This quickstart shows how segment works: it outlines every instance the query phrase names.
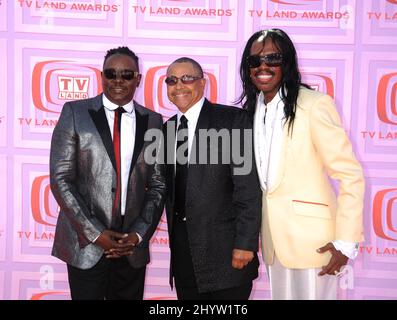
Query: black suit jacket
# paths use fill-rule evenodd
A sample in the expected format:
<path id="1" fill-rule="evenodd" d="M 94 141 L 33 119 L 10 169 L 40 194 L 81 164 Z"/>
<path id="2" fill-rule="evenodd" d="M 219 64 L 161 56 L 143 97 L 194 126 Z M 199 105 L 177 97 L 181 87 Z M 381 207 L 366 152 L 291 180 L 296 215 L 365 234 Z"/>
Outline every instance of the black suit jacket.
<path id="1" fill-rule="evenodd" d="M 238 175 L 233 171 L 238 166 L 232 158 L 229 164 L 222 164 L 222 149 L 218 148 L 218 164 L 199 163 L 201 151 L 198 145 L 198 135 L 200 129 L 226 130 L 230 133 L 232 129 L 252 129 L 252 124 L 244 110 L 228 106 L 215 105 L 205 100 L 199 116 L 189 162 L 185 209 L 186 215 L 186 224 L 195 275 L 199 292 L 210 292 L 235 287 L 251 281 L 257 277 L 259 264 L 257 256 L 259 234 L 261 219 L 261 192 L 255 167 L 252 143 L 252 136 L 246 147 L 251 150 L 248 159 L 251 163 L 251 167 L 247 175 Z M 175 166 L 173 161 L 166 163 L 166 177 L 167 187 L 166 210 L 170 244 L 172 249 L 172 230 L 174 215 L 174 188 Z M 242 271 L 232 268 L 232 252 L 234 248 L 247 250 L 255 252 L 255 258 Z M 174 141 L 170 141 L 170 133 L 176 126 L 177 117 L 175 116 L 167 121 L 163 128 L 165 139 L 165 153 L 175 154 Z M 210 157 L 210 140 L 205 145 L 208 161 Z M 245 141 L 241 141 L 235 145 L 243 146 Z"/>

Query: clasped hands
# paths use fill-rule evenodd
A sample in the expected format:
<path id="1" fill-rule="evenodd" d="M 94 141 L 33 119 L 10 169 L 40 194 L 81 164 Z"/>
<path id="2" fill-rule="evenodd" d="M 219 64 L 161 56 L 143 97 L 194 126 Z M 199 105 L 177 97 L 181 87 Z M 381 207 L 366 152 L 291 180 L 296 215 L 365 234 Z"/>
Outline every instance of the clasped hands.
<path id="1" fill-rule="evenodd" d="M 97 239 L 94 243 L 104 249 L 105 251 L 106 258 L 119 258 L 123 256 L 128 256 L 133 254 L 134 247 L 138 244 L 139 240 L 137 235 L 135 232 L 129 233 L 121 233 L 109 230 L 104 230 Z"/>

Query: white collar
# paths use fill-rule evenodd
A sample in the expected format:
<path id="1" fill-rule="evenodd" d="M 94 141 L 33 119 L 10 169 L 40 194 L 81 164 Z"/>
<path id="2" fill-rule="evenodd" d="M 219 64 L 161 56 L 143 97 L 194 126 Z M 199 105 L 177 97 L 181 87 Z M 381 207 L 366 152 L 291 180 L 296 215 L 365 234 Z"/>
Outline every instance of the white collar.
<path id="1" fill-rule="evenodd" d="M 202 107 L 204 103 L 205 98 L 203 96 L 198 102 L 191 107 L 184 113 L 178 111 L 177 118 L 179 123 L 179 121 L 182 115 L 184 115 L 187 119 L 189 124 L 193 123 L 197 123 L 200 113 Z"/>
<path id="2" fill-rule="evenodd" d="M 104 107 L 111 111 L 117 110 L 116 109 L 120 106 L 112 102 L 107 98 L 105 94 L 102 95 L 102 100 Z M 125 111 L 126 112 L 131 114 L 134 110 L 134 102 L 132 99 L 131 101 L 120 107 L 123 107 Z"/>
<path id="3" fill-rule="evenodd" d="M 267 119 L 271 120 L 276 118 L 280 120 L 284 118 L 284 105 L 281 94 L 281 87 L 280 89 L 277 93 L 269 103 L 265 104 L 264 100 L 264 96 L 263 92 L 260 92 L 257 101 L 256 110 L 255 115 L 258 117 L 262 117 L 265 113 L 266 111 L 266 115 Z"/>
<path id="4" fill-rule="evenodd" d="M 272 106 L 277 106 L 280 101 L 282 101 L 281 91 L 281 87 L 278 92 L 276 94 L 272 99 L 271 101 L 266 104 L 264 100 L 264 95 L 262 91 L 259 93 L 259 97 L 258 98 L 261 103 L 262 104 L 268 107 L 272 108 Z"/>

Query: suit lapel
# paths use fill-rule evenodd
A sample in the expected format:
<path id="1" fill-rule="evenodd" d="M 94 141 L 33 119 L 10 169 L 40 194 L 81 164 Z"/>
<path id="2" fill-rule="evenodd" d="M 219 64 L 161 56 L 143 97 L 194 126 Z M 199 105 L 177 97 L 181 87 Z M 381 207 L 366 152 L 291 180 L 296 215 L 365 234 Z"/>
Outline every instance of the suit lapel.
<path id="1" fill-rule="evenodd" d="M 102 104 L 102 95 L 99 95 L 95 101 L 93 108 L 88 111 L 92 119 L 101 138 L 110 159 L 112 163 L 114 169 L 116 170 L 116 166 L 112 139 L 110 130 L 105 112 L 104 107 Z"/>
<path id="2" fill-rule="evenodd" d="M 260 150 L 259 145 L 263 143 L 263 135 L 259 132 L 261 129 L 260 122 L 264 121 L 263 120 L 259 115 L 260 115 L 258 103 L 258 100 L 257 100 L 255 112 L 253 118 L 253 131 L 254 151 L 255 159 L 257 172 L 259 181 L 262 188 L 265 188 L 265 184 L 260 167 L 261 159 L 260 154 Z"/>
<path id="3" fill-rule="evenodd" d="M 186 200 L 190 197 L 192 193 L 188 191 L 192 183 L 200 185 L 201 181 L 204 177 L 203 170 L 207 166 L 203 166 L 199 164 L 200 155 L 199 154 L 199 133 L 200 129 L 204 130 L 208 130 L 210 127 L 210 123 L 211 109 L 212 105 L 206 98 L 201 109 L 196 127 L 191 150 L 189 161 L 189 165 L 187 183 Z"/>
<path id="4" fill-rule="evenodd" d="M 175 194 L 174 186 L 175 172 L 175 144 L 176 134 L 177 114 L 168 120 L 165 125 L 163 132 L 164 136 L 166 139 L 164 146 L 165 148 L 165 152 L 164 154 L 167 165 L 166 167 L 167 169 L 167 183 L 171 192 L 170 199 L 172 204 L 174 204 Z M 168 128 L 173 129 L 174 132 L 168 132 Z M 172 150 L 168 150 L 167 148 L 172 148 Z M 167 156 L 170 155 L 170 157 Z"/>
<path id="5" fill-rule="evenodd" d="M 136 125 L 135 138 L 135 142 L 133 154 L 130 169 L 129 176 L 130 176 L 135 165 L 137 161 L 137 159 L 143 147 L 144 143 L 144 137 L 146 130 L 147 132 L 148 124 L 148 115 L 142 115 L 136 106 L 135 107 Z"/>
<path id="6" fill-rule="evenodd" d="M 209 129 L 210 123 L 210 109 L 212 106 L 210 102 L 206 99 L 205 99 L 201 110 L 199 116 L 195 131 L 194 140 L 196 140 L 198 139 L 199 129 Z M 197 141 L 193 141 L 195 146 L 195 142 Z"/>

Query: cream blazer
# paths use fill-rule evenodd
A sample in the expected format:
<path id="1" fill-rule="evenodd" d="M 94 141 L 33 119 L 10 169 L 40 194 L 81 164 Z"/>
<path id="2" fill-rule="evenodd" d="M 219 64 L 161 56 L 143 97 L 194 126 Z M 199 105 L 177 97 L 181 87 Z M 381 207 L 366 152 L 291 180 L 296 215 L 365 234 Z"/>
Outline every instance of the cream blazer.
<path id="1" fill-rule="evenodd" d="M 352 242 L 363 242 L 363 216 L 364 178 L 361 166 L 353 154 L 352 146 L 346 134 L 331 96 L 301 87 L 298 98 L 296 114 L 292 135 L 288 133 L 288 125 L 284 126 L 280 161 L 275 181 L 269 191 L 263 193 L 261 238 L 263 258 L 266 264 L 272 264 L 275 253 L 285 268 L 317 268 L 328 264 L 331 253 L 318 254 L 315 250 L 334 240 L 342 240 Z M 329 177 L 339 182 L 339 191 L 337 197 L 330 182 Z M 255 144 L 262 142 L 253 140 Z"/>

